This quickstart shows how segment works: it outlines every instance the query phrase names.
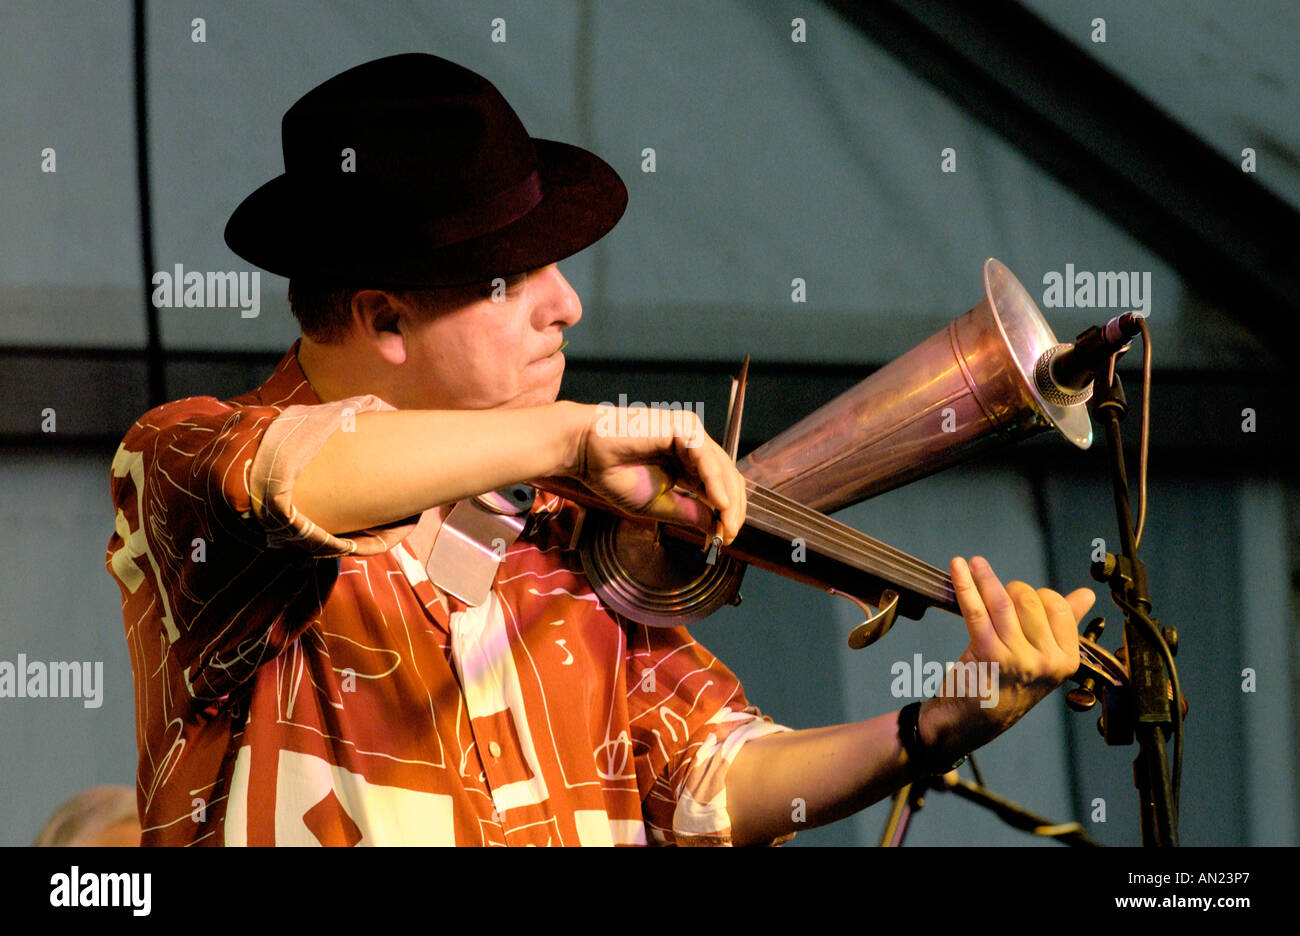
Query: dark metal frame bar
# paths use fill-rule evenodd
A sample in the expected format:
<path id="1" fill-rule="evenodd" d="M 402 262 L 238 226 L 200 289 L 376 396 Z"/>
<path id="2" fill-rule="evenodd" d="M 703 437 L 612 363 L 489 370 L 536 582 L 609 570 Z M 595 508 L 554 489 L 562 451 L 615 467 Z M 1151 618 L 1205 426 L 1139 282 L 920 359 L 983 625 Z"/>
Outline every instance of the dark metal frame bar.
<path id="1" fill-rule="evenodd" d="M 148 397 L 151 408 L 166 401 L 166 355 L 162 346 L 159 313 L 151 301 L 154 254 L 148 137 L 147 52 L 147 14 L 145 0 L 133 0 L 133 15 L 134 109 L 141 244 L 141 260 L 143 268 L 147 343 L 146 348 Z"/>
<path id="2" fill-rule="evenodd" d="M 0 411 L 0 443 L 57 446 L 99 440 L 114 447 L 133 421 L 150 408 L 146 395 L 148 356 L 142 349 L 0 348 L 0 395 L 7 403 Z M 1205 372 L 1172 368 L 1156 370 L 1152 408 L 1152 449 L 1160 454 L 1154 464 L 1168 467 L 1176 455 L 1196 453 L 1191 462 L 1204 467 L 1216 458 L 1228 463 L 1245 459 L 1254 466 L 1269 465 L 1281 475 L 1300 476 L 1300 434 L 1281 431 L 1300 407 L 1300 388 L 1293 384 L 1273 385 L 1266 373 L 1235 371 Z M 564 398 L 591 403 L 614 400 L 620 391 L 648 403 L 663 398 L 704 400 L 706 428 L 717 435 L 726 406 L 734 361 L 580 360 L 568 362 Z M 861 365 L 757 362 L 751 364 L 749 401 L 741 454 L 772 436 L 863 379 L 887 361 Z M 255 388 L 268 376 L 282 355 L 278 352 L 170 351 L 165 362 L 167 383 L 175 396 L 206 395 L 228 398 Z M 1033 459 L 1039 451 L 1059 460 L 1062 452 L 1054 436 L 1046 435 L 1016 445 L 1016 459 Z M 58 415 L 57 433 L 41 433 L 41 411 L 53 406 Z M 1259 432 L 1241 433 L 1243 408 L 1253 408 Z M 1103 461 L 1092 467 L 1104 472 Z"/>

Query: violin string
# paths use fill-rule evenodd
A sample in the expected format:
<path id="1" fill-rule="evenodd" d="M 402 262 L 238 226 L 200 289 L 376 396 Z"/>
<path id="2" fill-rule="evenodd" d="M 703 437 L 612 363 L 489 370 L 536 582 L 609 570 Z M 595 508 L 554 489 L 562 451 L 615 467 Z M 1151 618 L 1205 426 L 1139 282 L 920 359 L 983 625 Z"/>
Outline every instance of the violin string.
<path id="1" fill-rule="evenodd" d="M 890 560 L 852 546 L 842 547 L 839 551 L 827 550 L 830 555 L 843 558 L 848 564 L 859 567 L 883 579 L 890 584 L 916 593 L 927 598 L 932 602 L 946 607 L 955 599 L 950 583 L 931 575 L 919 579 L 905 570 L 890 564 Z"/>
<path id="2" fill-rule="evenodd" d="M 750 509 L 777 521 L 792 519 L 815 537 L 853 555 L 867 557 L 897 573 L 899 577 L 921 586 L 915 590 L 925 593 L 928 588 L 945 599 L 951 594 L 952 587 L 951 579 L 939 569 L 832 519 L 821 513 L 775 493 L 769 489 L 754 485 L 749 490 Z"/>
<path id="3" fill-rule="evenodd" d="M 796 532 L 802 532 L 821 542 L 828 544 L 831 548 L 869 557 L 905 575 L 926 580 L 933 584 L 942 584 L 939 571 L 914 560 L 909 562 L 909 557 L 901 556 L 885 546 L 853 531 L 847 532 L 852 528 L 839 528 L 821 518 L 790 509 L 779 501 L 770 506 L 761 495 L 750 502 L 759 512 L 787 525 L 794 524 L 797 528 Z"/>
<path id="4" fill-rule="evenodd" d="M 894 567 L 874 556 L 857 554 L 854 549 L 826 550 L 827 555 L 837 558 L 849 566 L 858 569 L 881 580 L 891 588 L 922 597 L 927 604 L 947 608 L 954 607 L 955 594 L 942 583 L 929 579 L 917 580 L 905 570 Z M 814 549 L 818 548 L 816 541 L 812 540 L 809 545 Z"/>
<path id="5" fill-rule="evenodd" d="M 856 551 L 871 554 L 894 566 L 908 567 L 919 577 L 927 579 L 934 583 L 951 587 L 951 579 L 939 569 L 912 556 L 830 518 L 823 514 L 765 488 L 755 486 L 751 491 L 751 503 L 768 504 L 767 511 L 779 519 L 796 515 L 802 518 L 804 526 L 818 530 L 825 538 L 838 545 L 844 545 Z"/>

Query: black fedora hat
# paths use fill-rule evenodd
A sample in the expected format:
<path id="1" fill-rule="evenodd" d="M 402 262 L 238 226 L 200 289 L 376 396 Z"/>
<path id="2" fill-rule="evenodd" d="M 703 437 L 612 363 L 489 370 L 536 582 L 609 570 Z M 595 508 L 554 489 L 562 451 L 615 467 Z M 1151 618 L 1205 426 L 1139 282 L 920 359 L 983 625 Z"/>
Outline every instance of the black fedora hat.
<path id="1" fill-rule="evenodd" d="M 306 93 L 285 114 L 282 125 L 285 172 L 253 192 L 235 210 L 225 228 L 225 243 L 244 259 L 273 273 L 342 285 L 409 287 L 459 285 L 531 270 L 567 257 L 598 240 L 616 224 L 626 207 L 627 190 L 616 172 L 596 155 L 573 145 L 530 137 L 516 114 L 493 84 L 462 66 L 430 54 L 410 53 L 377 60 L 347 70 Z"/>

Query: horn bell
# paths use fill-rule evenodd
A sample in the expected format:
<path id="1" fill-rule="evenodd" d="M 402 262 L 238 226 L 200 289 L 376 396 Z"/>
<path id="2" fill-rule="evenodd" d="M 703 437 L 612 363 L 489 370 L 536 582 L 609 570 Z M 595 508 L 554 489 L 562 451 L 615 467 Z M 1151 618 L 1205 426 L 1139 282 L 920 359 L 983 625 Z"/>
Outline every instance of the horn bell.
<path id="1" fill-rule="evenodd" d="M 737 466 L 746 477 L 817 510 L 831 513 L 994 448 L 1054 428 L 1082 450 L 1091 446 L 1093 428 L 1084 403 L 1065 406 L 1048 401 L 1037 390 L 1033 374 L 1040 356 L 1059 343 L 1033 300 L 1015 276 L 999 261 L 990 257 L 983 265 L 984 296 L 980 303 L 940 331 L 747 455 Z"/>

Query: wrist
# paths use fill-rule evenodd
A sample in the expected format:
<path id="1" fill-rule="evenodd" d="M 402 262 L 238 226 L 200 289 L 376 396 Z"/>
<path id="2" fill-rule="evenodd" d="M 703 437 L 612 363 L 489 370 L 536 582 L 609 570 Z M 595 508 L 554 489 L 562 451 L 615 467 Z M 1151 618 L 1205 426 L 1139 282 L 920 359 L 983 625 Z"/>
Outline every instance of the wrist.
<path id="1" fill-rule="evenodd" d="M 922 774 L 942 774 L 954 769 L 965 761 L 968 751 L 948 718 L 949 710 L 942 698 L 932 698 L 905 706 L 899 713 L 899 739 L 910 761 L 915 763 Z"/>
<path id="2" fill-rule="evenodd" d="M 594 407 L 570 401 L 560 401 L 552 405 L 558 408 L 560 426 L 561 450 L 557 467 L 554 474 L 566 477 L 579 479 L 586 473 L 587 447 L 594 420 L 593 415 Z"/>

